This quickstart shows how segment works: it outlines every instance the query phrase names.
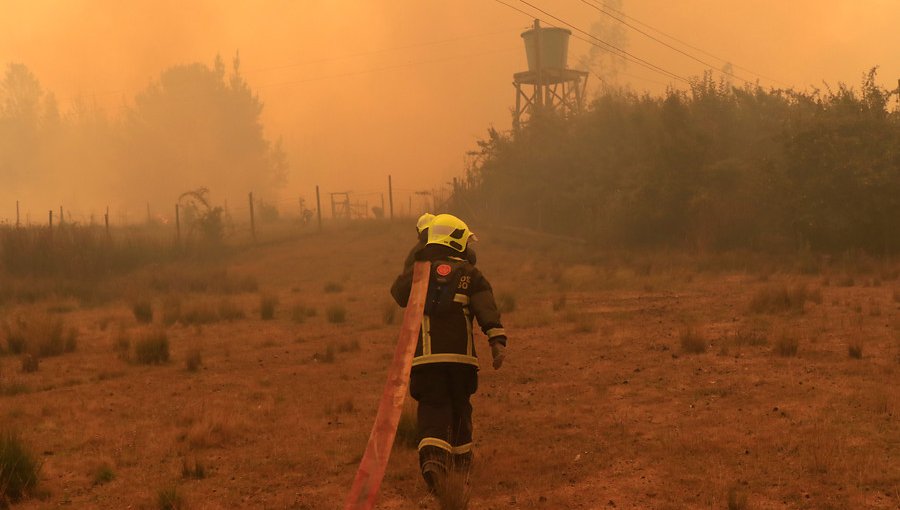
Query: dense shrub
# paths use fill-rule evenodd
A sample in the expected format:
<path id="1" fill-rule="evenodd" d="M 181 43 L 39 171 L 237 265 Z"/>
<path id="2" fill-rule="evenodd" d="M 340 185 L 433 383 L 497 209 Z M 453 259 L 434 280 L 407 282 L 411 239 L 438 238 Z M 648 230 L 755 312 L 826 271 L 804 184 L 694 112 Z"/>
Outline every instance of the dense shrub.
<path id="1" fill-rule="evenodd" d="M 503 224 L 525 226 L 586 239 L 597 244 L 633 247 L 668 246 L 708 249 L 782 249 L 787 247 L 834 251 L 856 249 L 878 252 L 900 252 L 900 161 L 894 155 L 900 151 L 900 112 L 887 112 L 891 92 L 876 85 L 874 69 L 866 75 L 858 91 L 844 85 L 822 91 L 765 90 L 757 86 L 736 87 L 712 80 L 711 73 L 692 81 L 690 91 L 670 90 L 661 98 L 627 91 L 608 91 L 596 98 L 583 114 L 569 119 L 547 116 L 535 119 L 521 130 L 506 134 L 492 129 L 480 145 L 465 180 L 456 183 L 453 208 Z"/>

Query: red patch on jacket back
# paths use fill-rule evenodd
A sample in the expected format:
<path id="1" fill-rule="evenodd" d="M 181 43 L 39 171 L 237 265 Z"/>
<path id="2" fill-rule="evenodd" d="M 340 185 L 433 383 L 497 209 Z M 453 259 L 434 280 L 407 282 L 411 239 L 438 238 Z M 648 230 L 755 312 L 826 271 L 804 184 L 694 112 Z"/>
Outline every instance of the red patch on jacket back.
<path id="1" fill-rule="evenodd" d="M 452 269 L 450 265 L 446 264 L 440 264 L 436 269 L 436 273 L 440 276 L 445 276 L 449 275 Z"/>

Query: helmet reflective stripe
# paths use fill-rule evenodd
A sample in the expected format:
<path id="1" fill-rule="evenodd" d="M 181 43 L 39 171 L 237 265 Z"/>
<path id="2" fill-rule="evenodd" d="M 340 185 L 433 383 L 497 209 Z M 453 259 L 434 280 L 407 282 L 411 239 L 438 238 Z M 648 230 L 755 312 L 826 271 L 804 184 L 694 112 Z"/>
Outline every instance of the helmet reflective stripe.
<path id="1" fill-rule="evenodd" d="M 428 244 L 441 244 L 452 248 L 457 251 L 461 252 L 465 251 L 469 239 L 473 237 L 473 233 L 469 229 L 465 222 L 452 215 L 446 214 L 442 214 L 434 217 L 429 227 L 428 236 Z"/>
<path id="2" fill-rule="evenodd" d="M 417 225 L 417 232 L 420 233 L 427 228 L 428 228 L 435 217 L 432 213 L 425 213 L 418 218 Z"/>

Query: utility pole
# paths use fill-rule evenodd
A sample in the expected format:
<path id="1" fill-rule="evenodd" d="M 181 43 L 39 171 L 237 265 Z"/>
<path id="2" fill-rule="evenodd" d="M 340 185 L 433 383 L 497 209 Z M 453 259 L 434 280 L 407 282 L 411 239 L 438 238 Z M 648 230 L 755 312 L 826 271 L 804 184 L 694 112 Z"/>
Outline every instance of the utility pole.
<path id="1" fill-rule="evenodd" d="M 179 205 L 177 202 L 175 205 L 175 211 L 176 233 L 176 243 L 180 243 L 181 238 L 180 217 L 180 212 Z"/>
<path id="2" fill-rule="evenodd" d="M 19 200 L 17 200 L 16 203 L 16 229 L 20 228 L 20 207 Z"/>

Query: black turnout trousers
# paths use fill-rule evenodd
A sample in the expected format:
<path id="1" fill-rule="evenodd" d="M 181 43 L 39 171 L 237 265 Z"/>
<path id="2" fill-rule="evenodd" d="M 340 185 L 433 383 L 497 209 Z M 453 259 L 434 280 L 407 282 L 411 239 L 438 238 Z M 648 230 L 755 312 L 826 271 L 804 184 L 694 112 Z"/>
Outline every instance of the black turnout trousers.
<path id="1" fill-rule="evenodd" d="M 430 460 L 439 462 L 446 468 L 454 467 L 467 469 L 471 461 L 472 431 L 472 408 L 469 397 L 477 391 L 477 368 L 471 365 L 456 363 L 428 363 L 411 368 L 410 393 L 418 403 L 417 418 L 421 441 L 419 446 L 420 460 L 422 464 Z"/>

